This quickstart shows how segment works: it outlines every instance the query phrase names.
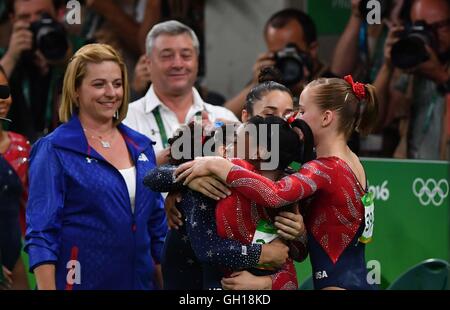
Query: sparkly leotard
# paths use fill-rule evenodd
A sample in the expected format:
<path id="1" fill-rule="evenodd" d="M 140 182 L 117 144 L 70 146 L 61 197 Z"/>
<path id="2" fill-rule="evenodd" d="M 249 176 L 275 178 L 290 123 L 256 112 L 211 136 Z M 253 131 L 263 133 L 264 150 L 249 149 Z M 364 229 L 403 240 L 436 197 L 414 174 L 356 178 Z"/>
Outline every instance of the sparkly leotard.
<path id="1" fill-rule="evenodd" d="M 174 183 L 173 173 L 176 167 L 172 166 L 161 166 L 150 171 L 143 182 L 153 190 L 164 192 L 177 189 L 182 189 L 182 200 L 178 206 L 185 219 L 185 227 L 181 231 L 170 234 L 170 239 L 165 239 L 172 244 L 165 244 L 162 256 L 162 268 L 170 272 L 168 281 L 173 282 L 181 281 L 175 275 L 188 274 L 196 274 L 191 270 L 202 270 L 204 274 L 195 277 L 202 277 L 203 287 L 207 289 L 216 288 L 221 288 L 220 279 L 232 270 L 248 269 L 257 266 L 261 250 L 261 245 L 244 243 L 234 240 L 221 238 L 217 233 L 217 228 L 215 218 L 215 212 L 216 202 L 197 192 L 184 188 L 178 183 Z M 297 287 L 295 269 L 291 260 L 290 263 L 285 264 L 281 270 L 272 276 L 272 289 L 292 289 Z M 174 248 L 177 243 L 178 263 L 174 256 Z M 169 283 L 169 288 L 177 285 Z M 199 260 L 202 265 L 200 269 L 198 265 Z M 191 257 L 194 252 L 196 257 Z"/>
<path id="2" fill-rule="evenodd" d="M 305 224 L 309 234 L 308 247 L 313 268 L 315 289 L 319 289 L 328 286 L 336 286 L 349 289 L 369 289 L 373 287 L 367 283 L 367 271 L 365 267 L 364 245 L 357 240 L 364 228 L 364 208 L 361 199 L 365 192 L 348 165 L 342 160 L 336 157 L 325 157 L 306 163 L 297 173 L 287 176 L 276 182 L 270 180 L 238 166 L 234 166 L 227 176 L 227 183 L 242 194 L 259 204 L 269 207 L 277 207 L 284 206 L 303 199 L 302 206 L 305 210 Z"/>

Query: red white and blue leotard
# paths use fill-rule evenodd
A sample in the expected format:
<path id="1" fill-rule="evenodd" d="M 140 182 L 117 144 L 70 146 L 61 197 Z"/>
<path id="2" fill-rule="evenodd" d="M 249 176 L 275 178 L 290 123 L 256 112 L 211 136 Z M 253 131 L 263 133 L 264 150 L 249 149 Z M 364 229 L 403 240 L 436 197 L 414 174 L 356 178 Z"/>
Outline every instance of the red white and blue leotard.
<path id="1" fill-rule="evenodd" d="M 237 240 L 244 244 L 251 244 L 253 239 L 258 222 L 262 219 L 271 222 L 274 214 L 264 207 L 255 203 L 248 198 L 237 191 L 232 190 L 230 195 L 218 202 L 215 211 L 218 235 L 223 238 Z M 272 274 L 272 289 L 276 290 L 289 289 L 297 289 L 297 280 L 295 268 L 292 258 L 289 258 L 286 263 L 280 271 Z M 306 249 L 304 244 L 299 240 L 289 242 L 290 250 L 297 254 L 296 259 L 303 259 L 306 255 Z M 234 164 L 253 172 L 257 173 L 256 169 L 253 165 L 246 161 L 238 158 L 229 159 Z"/>
<path id="2" fill-rule="evenodd" d="M 336 157 L 326 157 L 317 159 L 306 164 L 296 173 L 285 177 L 276 182 L 238 166 L 234 166 L 227 176 L 227 183 L 246 197 L 261 205 L 274 208 L 288 205 L 303 199 L 302 206 L 305 210 L 305 222 L 308 233 L 308 248 L 313 268 L 315 289 L 319 289 L 328 286 L 336 286 L 349 289 L 369 289 L 373 287 L 367 283 L 367 271 L 365 266 L 364 247 L 358 240 L 364 228 L 364 208 L 361 199 L 365 192 L 350 168 L 344 161 Z"/>

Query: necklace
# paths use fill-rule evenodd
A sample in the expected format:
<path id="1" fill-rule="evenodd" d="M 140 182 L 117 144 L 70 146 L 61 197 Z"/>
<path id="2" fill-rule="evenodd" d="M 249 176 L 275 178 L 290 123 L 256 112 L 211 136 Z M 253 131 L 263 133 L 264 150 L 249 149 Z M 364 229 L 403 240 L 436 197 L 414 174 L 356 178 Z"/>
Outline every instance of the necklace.
<path id="1" fill-rule="evenodd" d="M 91 138 L 96 139 L 100 142 L 103 148 L 111 148 L 111 145 L 113 141 L 113 139 L 111 136 L 110 141 L 109 141 L 105 139 L 100 135 L 89 135 Z M 82 129 L 86 132 L 91 131 L 89 130 L 84 128 Z"/>

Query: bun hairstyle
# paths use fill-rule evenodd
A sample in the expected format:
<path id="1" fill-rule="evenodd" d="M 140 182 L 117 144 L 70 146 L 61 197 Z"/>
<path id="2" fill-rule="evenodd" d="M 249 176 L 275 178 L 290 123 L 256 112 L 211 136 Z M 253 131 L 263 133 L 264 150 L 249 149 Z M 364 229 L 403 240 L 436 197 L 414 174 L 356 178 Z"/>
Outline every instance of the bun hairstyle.
<path id="1" fill-rule="evenodd" d="M 292 98 L 292 94 L 290 90 L 280 82 L 281 80 L 281 74 L 276 68 L 272 67 L 264 67 L 260 72 L 258 79 L 259 84 L 252 88 L 248 94 L 245 103 L 244 108 L 250 116 L 253 116 L 253 107 L 255 103 L 259 101 L 268 93 L 272 91 L 276 90 L 288 93 Z"/>
<path id="2" fill-rule="evenodd" d="M 172 155 L 172 148 L 169 157 L 169 164 L 174 165 L 179 165 L 189 161 L 194 160 L 195 156 L 199 154 L 204 157 L 203 150 L 203 145 L 209 140 L 214 137 L 214 132 L 206 132 L 204 126 L 193 121 L 186 125 L 180 127 L 173 137 L 168 139 L 168 143 L 171 148 L 174 143 L 178 140 L 182 138 L 186 139 L 188 141 L 185 137 L 185 135 L 189 135 L 190 148 L 190 152 L 187 158 L 183 157 L 179 159 L 175 159 Z M 197 126 L 201 126 L 202 134 L 201 139 L 201 143 L 195 143 L 195 137 L 194 133 L 196 128 L 198 130 Z M 184 153 L 183 144 L 181 144 L 179 150 L 179 151 Z M 202 149 L 198 150 L 199 146 Z"/>
<path id="3" fill-rule="evenodd" d="M 281 73 L 276 67 L 270 66 L 269 67 L 265 67 L 260 70 L 258 77 L 258 84 L 261 84 L 265 82 L 270 82 L 270 81 L 282 84 L 282 78 Z"/>
<path id="4" fill-rule="evenodd" d="M 311 89 L 311 95 L 321 110 L 327 110 L 336 111 L 339 116 L 339 123 L 338 130 L 344 133 L 347 140 L 355 130 L 364 136 L 370 133 L 376 123 L 378 112 L 378 102 L 375 91 L 375 87 L 369 84 L 354 83 L 350 76 L 344 79 L 336 78 L 319 78 L 309 83 L 305 89 Z"/>

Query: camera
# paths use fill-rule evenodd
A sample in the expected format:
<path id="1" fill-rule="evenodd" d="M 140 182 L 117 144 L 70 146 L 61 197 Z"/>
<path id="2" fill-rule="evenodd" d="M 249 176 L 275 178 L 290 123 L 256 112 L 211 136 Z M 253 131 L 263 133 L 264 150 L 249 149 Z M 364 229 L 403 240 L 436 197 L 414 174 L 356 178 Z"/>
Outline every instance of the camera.
<path id="1" fill-rule="evenodd" d="M 412 68 L 430 59 L 426 46 L 428 46 L 436 51 L 438 42 L 435 34 L 430 27 L 423 21 L 418 21 L 411 25 L 406 25 L 404 30 L 399 34 L 400 38 L 392 47 L 391 56 L 392 64 L 401 69 L 407 69 Z"/>
<path id="2" fill-rule="evenodd" d="M 55 61 L 62 60 L 65 56 L 69 47 L 67 36 L 65 29 L 63 25 L 52 18 L 47 14 L 43 14 L 40 20 L 34 22 L 30 25 L 30 29 L 33 34 L 33 50 L 37 49 L 41 51 L 45 58 L 50 61 Z"/>
<path id="3" fill-rule="evenodd" d="M 388 16 L 392 7 L 392 0 L 377 0 L 380 5 L 380 15 L 381 19 L 382 19 Z M 367 5 L 370 0 L 362 0 L 359 4 L 359 11 L 361 16 L 365 18 L 367 17 L 367 16 L 370 12 L 369 8 L 367 8 Z"/>
<path id="4" fill-rule="evenodd" d="M 305 66 L 311 73 L 312 71 L 312 63 L 311 59 L 308 54 L 299 50 L 295 44 L 289 42 L 285 48 L 275 53 L 274 57 L 275 63 L 275 67 L 280 71 L 282 80 L 284 85 L 288 86 L 293 86 L 299 82 L 304 79 L 304 70 Z"/>

